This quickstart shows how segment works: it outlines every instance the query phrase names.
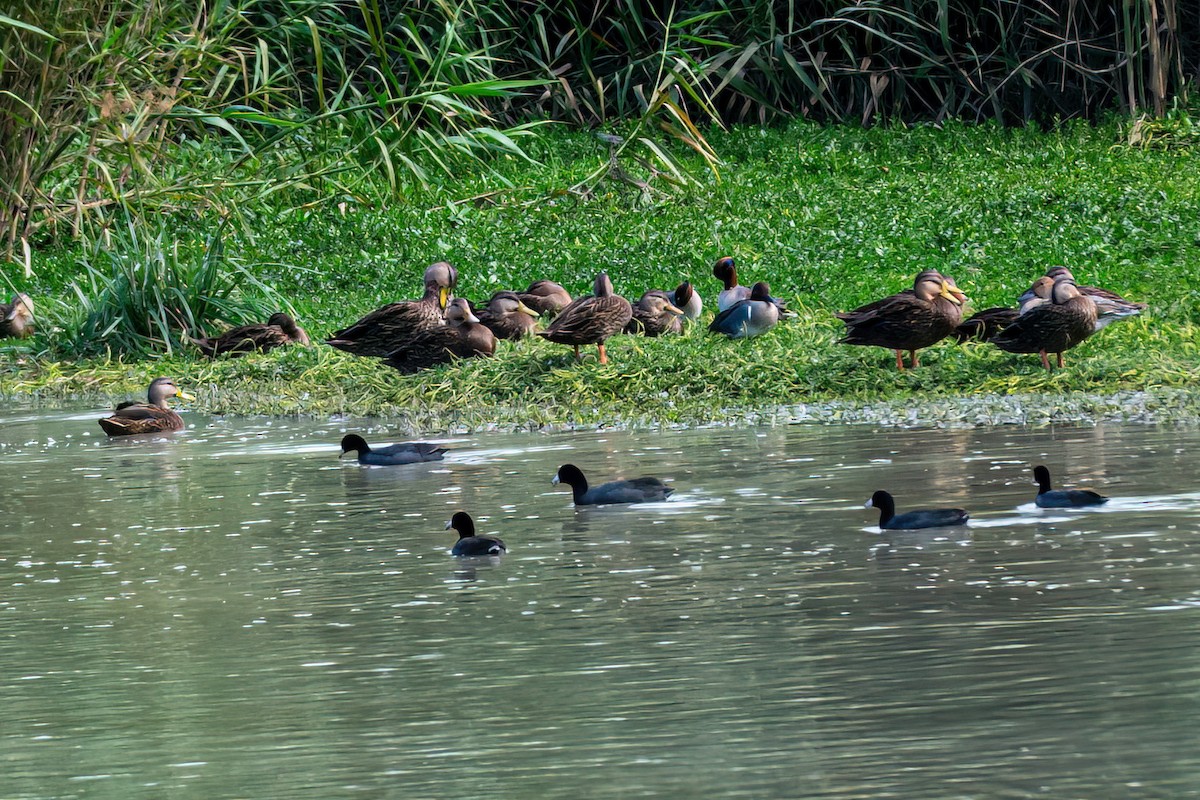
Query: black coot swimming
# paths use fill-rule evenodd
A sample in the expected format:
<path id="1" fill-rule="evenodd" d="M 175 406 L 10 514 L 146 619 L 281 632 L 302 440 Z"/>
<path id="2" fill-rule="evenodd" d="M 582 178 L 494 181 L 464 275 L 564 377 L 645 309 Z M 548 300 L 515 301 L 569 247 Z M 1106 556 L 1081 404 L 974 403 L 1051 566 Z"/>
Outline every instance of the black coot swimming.
<path id="1" fill-rule="evenodd" d="M 349 452 L 356 452 L 359 463 L 371 465 L 400 465 L 431 461 L 442 460 L 446 450 L 433 444 L 423 443 L 407 443 L 390 445 L 373 450 L 360 435 L 348 434 L 341 441 L 342 451 L 339 458 Z"/>
<path id="2" fill-rule="evenodd" d="M 580 469 L 572 464 L 565 464 L 560 467 L 553 480 L 554 484 L 564 483 L 570 485 L 573 491 L 573 500 L 576 505 L 590 505 L 649 502 L 665 500 L 674 490 L 668 487 L 658 478 L 646 477 L 608 482 L 589 489 L 588 481 Z"/>
<path id="3" fill-rule="evenodd" d="M 451 520 L 446 523 L 446 529 L 457 531 L 459 538 L 451 551 L 453 556 L 498 556 L 507 552 L 504 542 L 500 538 L 476 535 L 474 521 L 467 512 L 455 512 Z"/>
<path id="4" fill-rule="evenodd" d="M 1039 465 L 1034 468 L 1035 481 L 1039 488 L 1035 502 L 1038 507 L 1045 508 L 1069 508 L 1094 506 L 1106 503 L 1110 499 L 1091 490 L 1052 490 L 1050 475 L 1046 466 Z"/>
<path id="5" fill-rule="evenodd" d="M 879 527 L 886 530 L 908 530 L 960 525 L 965 524 L 969 518 L 969 514 L 962 509 L 953 508 L 941 509 L 923 509 L 896 515 L 894 499 L 888 492 L 880 490 L 875 492 L 864 506 L 878 508 L 880 512 Z"/>

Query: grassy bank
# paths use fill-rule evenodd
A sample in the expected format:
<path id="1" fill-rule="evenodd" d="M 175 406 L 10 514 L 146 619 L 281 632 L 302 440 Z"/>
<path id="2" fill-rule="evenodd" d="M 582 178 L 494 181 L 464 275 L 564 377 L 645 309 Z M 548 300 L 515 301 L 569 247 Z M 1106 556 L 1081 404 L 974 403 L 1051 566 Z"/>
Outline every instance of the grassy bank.
<path id="1" fill-rule="evenodd" d="M 604 162 L 607 146 L 590 135 L 561 133 L 540 139 L 529 148 L 541 165 L 506 160 L 385 208 L 360 205 L 261 216 L 235 232 L 224 246 L 290 300 L 316 339 L 382 303 L 420 295 L 420 273 L 430 261 L 446 258 L 460 268 L 459 294 L 475 299 L 540 278 L 556 279 L 574 293 L 586 291 L 596 270 L 606 269 L 626 297 L 691 279 L 712 309 L 719 286 L 709 271 L 716 256 L 733 254 L 747 283 L 765 277 L 800 317 L 751 342 L 729 342 L 699 330 L 675 339 L 614 338 L 610 343 L 611 365 L 573 364 L 569 349 L 540 341 L 503 345 L 495 360 L 464 362 L 410 376 L 321 347 L 212 363 L 183 356 L 126 363 L 101 359 L 66 362 L 54 356 L 52 332 L 21 343 L 0 343 L 0 394 L 51 398 L 140 393 L 153 375 L 169 373 L 198 393 L 200 408 L 217 413 L 347 413 L 405 417 L 415 429 L 526 423 L 687 422 L 734 420 L 799 403 L 841 403 L 857 409 L 883 402 L 902 408 L 982 396 L 1096 397 L 1143 390 L 1186 406 L 1200 368 L 1200 175 L 1190 149 L 1130 150 L 1116 123 L 1105 126 L 1070 125 L 1053 132 L 962 127 L 866 130 L 798 124 L 776 132 L 744 127 L 710 137 L 724 162 L 717 177 L 696 164 L 694 186 L 659 195 L 611 180 L 586 199 L 559 192 Z M 923 354 L 923 368 L 899 374 L 889 351 L 835 345 L 841 327 L 832 314 L 909 286 L 915 272 L 931 266 L 953 275 L 979 308 L 1010 303 L 1047 265 L 1070 264 L 1081 282 L 1103 286 L 1152 305 L 1143 317 L 1113 325 L 1069 353 L 1067 369 L 1046 375 L 1035 356 L 1013 356 L 987 345 L 942 343 Z M 69 248 L 35 253 L 34 297 L 65 298 L 82 254 Z M 180 241 L 202 238 L 211 226 L 200 220 L 178 225 Z M 486 201 L 455 202 L 494 191 Z"/>

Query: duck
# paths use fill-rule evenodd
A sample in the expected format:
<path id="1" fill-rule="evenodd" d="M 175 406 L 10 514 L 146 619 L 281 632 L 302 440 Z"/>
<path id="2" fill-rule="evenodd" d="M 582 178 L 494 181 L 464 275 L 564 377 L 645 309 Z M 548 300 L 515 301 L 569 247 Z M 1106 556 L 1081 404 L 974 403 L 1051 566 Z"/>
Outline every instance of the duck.
<path id="1" fill-rule="evenodd" d="M 750 287 L 739 285 L 734 258 L 728 256 L 720 258 L 715 262 L 712 273 L 717 278 L 723 282 L 724 288 L 718 295 L 717 302 L 718 312 L 724 311 L 736 303 L 749 298 L 752 291 Z M 785 302 L 777 298 L 770 298 L 771 302 L 776 305 L 781 316 L 789 315 Z"/>
<path id="2" fill-rule="evenodd" d="M 965 525 L 970 515 L 962 508 L 925 509 L 908 512 L 896 516 L 894 499 L 890 493 L 880 490 L 874 492 L 872 496 L 865 504 L 865 508 L 877 508 L 880 512 L 879 528 L 886 530 L 911 530 L 938 527 Z"/>
<path id="3" fill-rule="evenodd" d="M 265 324 L 247 324 L 232 328 L 217 336 L 191 340 L 207 357 L 214 358 L 218 355 L 225 354 L 236 357 L 255 351 L 266 352 L 276 348 L 294 344 L 309 346 L 311 342 L 306 332 L 298 326 L 294 319 L 285 313 L 274 313 Z"/>
<path id="4" fill-rule="evenodd" d="M 986 342 L 1012 324 L 1022 314 L 1049 301 L 1054 280 L 1043 275 L 1031 287 L 1018 298 L 1018 308 L 994 307 L 977 312 L 956 327 L 955 336 L 958 342 L 962 343 L 972 339 Z"/>
<path id="5" fill-rule="evenodd" d="M 632 307 L 628 300 L 615 294 L 611 281 L 606 272 L 599 272 L 594 281 L 594 294 L 576 299 L 559 313 L 544 331 L 540 331 L 536 334 L 552 342 L 574 346 L 576 360 L 580 359 L 580 345 L 597 344 L 600 364 L 607 364 L 605 341 L 613 335 L 622 332 L 632 318 Z"/>
<path id="6" fill-rule="evenodd" d="M 770 331 L 778 322 L 780 314 L 777 305 L 771 301 L 769 286 L 766 282 L 756 282 L 752 288 L 749 296 L 745 299 L 737 302 L 720 312 L 709 325 L 709 330 L 713 332 L 723 334 L 733 339 L 754 337 Z"/>
<path id="7" fill-rule="evenodd" d="M 1071 278 L 1061 277 L 1054 282 L 1050 303 L 1039 305 L 1020 315 L 1017 320 L 988 341 L 1006 351 L 1016 353 L 1039 353 L 1046 371 L 1052 370 L 1047 353 L 1056 353 L 1059 369 L 1065 366 L 1063 353 L 1090 337 L 1096 330 L 1095 324 L 1097 315 L 1096 306 L 1091 297 L 1082 294 Z"/>
<path id="8" fill-rule="evenodd" d="M 534 281 L 524 292 L 517 292 L 518 296 L 521 301 L 540 315 L 554 317 L 572 302 L 572 297 L 561 285 L 553 281 L 543 279 Z"/>
<path id="9" fill-rule="evenodd" d="M 455 513 L 445 526 L 445 530 L 454 530 L 460 536 L 451 551 L 452 555 L 461 557 L 482 556 L 498 556 L 507 553 L 506 545 L 500 538 L 476 535 L 474 521 L 468 513 L 460 511 Z"/>
<path id="10" fill-rule="evenodd" d="M 536 328 L 539 313 L 524 303 L 516 293 L 509 291 L 501 291 L 493 294 L 485 308 L 476 313 L 479 321 L 499 339 L 516 341 L 533 334 Z"/>
<path id="11" fill-rule="evenodd" d="M 674 491 L 659 479 L 654 477 L 644 477 L 628 480 L 618 480 L 609 482 L 590 488 L 587 479 L 579 468 L 572 464 L 565 464 L 560 466 L 551 483 L 555 485 L 564 483 L 572 487 L 574 505 L 628 504 L 666 500 Z"/>
<path id="12" fill-rule="evenodd" d="M 333 347 L 358 356 L 386 357 L 417 333 L 441 326 L 444 322 L 444 314 L 457 282 L 457 270 L 446 261 L 431 264 L 424 273 L 425 292 L 421 300 L 387 304 L 369 313 L 351 325 L 335 332 L 326 342 Z"/>
<path id="13" fill-rule="evenodd" d="M 693 321 L 699 319 L 703 310 L 703 301 L 690 282 L 683 281 L 675 289 L 667 292 L 667 298 L 669 302 L 682 310 L 684 318 Z"/>
<path id="14" fill-rule="evenodd" d="M 1147 308 L 1147 304 L 1129 301 L 1116 293 L 1102 288 L 1091 286 L 1080 286 L 1076 285 L 1080 293 L 1092 299 L 1097 309 L 1097 318 L 1094 324 L 1095 333 L 1115 321 L 1137 315 Z M 1050 267 L 1041 280 L 1049 280 L 1051 284 L 1061 278 L 1076 280 L 1071 270 L 1065 266 L 1059 265 Z M 1023 304 L 1031 299 L 1038 284 L 1036 283 L 1021 296 L 1020 300 Z M 1048 302 L 1048 298 L 1043 294 L 1043 302 Z"/>
<path id="15" fill-rule="evenodd" d="M 8 304 L 0 303 L 0 338 L 26 338 L 33 335 L 35 329 L 34 320 L 34 307 L 33 302 L 29 295 L 24 293 L 16 293 Z"/>
<path id="16" fill-rule="evenodd" d="M 1049 469 L 1043 465 L 1039 465 L 1034 468 L 1035 482 L 1039 489 L 1034 503 L 1041 508 L 1071 508 L 1095 506 L 1108 502 L 1109 498 L 1090 490 L 1052 490 Z"/>
<path id="17" fill-rule="evenodd" d="M 339 459 L 347 453 L 355 453 L 359 463 L 374 466 L 406 465 L 416 463 L 442 460 L 447 449 L 426 443 L 400 443 L 374 449 L 358 434 L 346 434 L 341 441 L 341 451 Z"/>
<path id="18" fill-rule="evenodd" d="M 685 312 L 670 301 L 666 292 L 658 290 L 651 290 L 644 293 L 638 301 L 632 305 L 632 318 L 624 328 L 624 333 L 641 334 L 651 338 L 666 334 L 678 334 L 682 332 L 681 320 Z"/>
<path id="19" fill-rule="evenodd" d="M 173 397 L 190 401 L 196 399 L 178 387 L 173 379 L 166 377 L 160 377 L 153 380 L 149 386 L 147 403 L 131 402 L 124 402 L 118 405 L 111 416 L 98 420 L 100 427 L 111 437 L 177 431 L 184 428 L 184 421 L 177 413 L 169 408 L 166 403 L 167 399 Z"/>
<path id="20" fill-rule="evenodd" d="M 930 346 L 951 334 L 961 322 L 961 308 L 966 296 L 952 287 L 937 270 L 926 270 L 916 276 L 912 291 L 895 294 L 849 312 L 837 313 L 837 317 L 845 323 L 846 331 L 840 343 L 856 345 L 884 347 L 895 351 L 897 368 L 904 371 L 903 351 L 908 349 L 912 368 L 920 365 L 917 350 Z"/>
<path id="21" fill-rule="evenodd" d="M 402 373 L 411 373 L 451 361 L 457 358 L 489 357 L 495 354 L 496 336 L 471 312 L 468 302 L 460 297 L 449 302 L 445 314 L 445 324 L 418 332 L 410 336 L 404 344 L 388 354 L 384 362 Z"/>

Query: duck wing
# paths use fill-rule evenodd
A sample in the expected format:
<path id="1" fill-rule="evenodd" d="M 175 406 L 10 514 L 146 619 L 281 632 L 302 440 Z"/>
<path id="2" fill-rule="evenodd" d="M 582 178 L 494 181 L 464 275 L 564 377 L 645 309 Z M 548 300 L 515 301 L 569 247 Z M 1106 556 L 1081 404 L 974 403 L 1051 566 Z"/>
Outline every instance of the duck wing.
<path id="1" fill-rule="evenodd" d="M 562 344 L 579 345 L 601 343 L 611 336 L 622 331 L 632 318 L 632 306 L 626 299 L 615 295 L 601 296 L 585 296 L 574 301 L 560 312 L 546 330 L 536 333 L 550 341 Z"/>
<path id="2" fill-rule="evenodd" d="M 389 304 L 371 312 L 353 324 L 334 333 L 327 343 L 336 348 L 355 355 L 385 357 L 404 344 L 417 333 L 444 326 L 443 314 L 435 294 L 420 300 Z"/>
<path id="3" fill-rule="evenodd" d="M 921 299 L 912 294 L 899 293 L 851 311 L 837 314 L 847 327 L 841 343 L 879 346 L 895 349 L 920 349 L 935 343 L 950 334 L 957 324 L 956 320 L 938 305 Z"/>

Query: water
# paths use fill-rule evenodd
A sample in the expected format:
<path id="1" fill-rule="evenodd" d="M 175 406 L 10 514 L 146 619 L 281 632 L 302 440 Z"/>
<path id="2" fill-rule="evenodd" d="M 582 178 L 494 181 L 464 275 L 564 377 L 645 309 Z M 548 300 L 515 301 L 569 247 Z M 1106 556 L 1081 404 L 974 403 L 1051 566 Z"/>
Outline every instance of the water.
<path id="1" fill-rule="evenodd" d="M 0 416 L 0 704 L 0 798 L 14 798 L 695 797 L 1179 797 L 1200 795 L 1200 755 L 1194 733 L 1200 705 L 1200 476 L 1200 431 L 1129 426 L 1086 429 L 961 431 L 814 428 L 546 435 L 489 435 L 443 440 L 453 451 L 442 464 L 367 469 L 336 459 L 343 424 L 187 417 L 192 428 L 170 440 L 106 441 L 89 410 Z M 651 473 L 669 479 L 678 491 L 666 504 L 575 510 L 550 477 L 568 460 L 596 479 Z M 973 514 L 969 528 L 881 534 L 863 502 L 878 487 L 893 491 L 900 511 L 924 505 L 966 506 Z M 1037 511 L 1028 467 L 1047 462 L 1059 486 L 1090 485 L 1115 498 L 1100 511 Z M 456 561 L 444 520 L 464 508 L 511 547 L 503 560 Z M 369 442 L 395 440 L 378 427 L 363 431 Z"/>

